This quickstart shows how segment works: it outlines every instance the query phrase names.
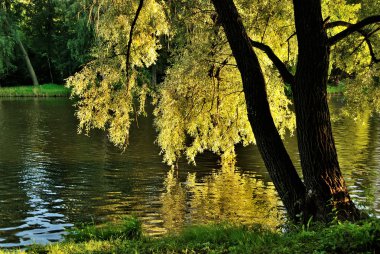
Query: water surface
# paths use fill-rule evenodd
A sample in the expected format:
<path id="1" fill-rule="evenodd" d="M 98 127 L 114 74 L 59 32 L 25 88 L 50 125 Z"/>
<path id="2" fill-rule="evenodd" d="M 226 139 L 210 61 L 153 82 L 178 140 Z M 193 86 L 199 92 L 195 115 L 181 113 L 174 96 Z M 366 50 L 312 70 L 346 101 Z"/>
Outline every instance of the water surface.
<path id="1" fill-rule="evenodd" d="M 238 147 L 237 167 L 220 168 L 217 157 L 207 153 L 197 158 L 197 167 L 189 166 L 184 162 L 180 163 L 178 171 L 173 171 L 162 162 L 158 147 L 154 144 L 155 134 L 151 118 L 139 118 L 139 128 L 133 125 L 129 148 L 123 153 L 109 143 L 105 134 L 99 131 L 92 132 L 90 137 L 77 134 L 77 121 L 74 116 L 74 110 L 69 100 L 62 98 L 48 98 L 8 99 L 2 98 L 0 102 L 0 247 L 20 247 L 34 243 L 47 243 L 61 240 L 65 229 L 84 223 L 118 220 L 125 215 L 136 215 L 142 222 L 145 233 L 155 235 L 177 230 L 188 224 L 215 221 L 227 221 L 247 223 L 261 223 L 274 228 L 283 222 L 283 208 L 257 150 L 254 146 L 244 148 Z M 376 214 L 380 215 L 380 176 L 380 117 L 367 114 L 359 122 L 345 119 L 334 122 L 333 127 L 340 160 L 351 194 L 357 204 L 373 210 Z M 295 137 L 288 137 L 285 142 L 293 160 L 299 166 Z"/>

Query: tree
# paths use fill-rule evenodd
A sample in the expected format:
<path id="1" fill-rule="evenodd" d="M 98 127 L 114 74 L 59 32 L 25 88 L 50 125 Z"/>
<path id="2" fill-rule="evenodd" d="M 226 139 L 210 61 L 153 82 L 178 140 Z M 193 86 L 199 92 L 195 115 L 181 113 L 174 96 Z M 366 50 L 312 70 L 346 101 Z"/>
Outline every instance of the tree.
<path id="1" fill-rule="evenodd" d="M 3 1 L 1 5 L 1 13 L 0 20 L 1 24 L 0 37 L 0 43 L 3 45 L 1 53 L 3 57 L 0 61 L 1 75 L 1 79 L 7 83 L 20 85 L 31 82 L 25 78 L 29 72 L 31 64 L 25 65 L 26 59 L 33 64 L 33 71 L 37 74 L 39 82 L 48 83 L 63 83 L 65 79 L 77 71 L 81 65 L 87 62 L 91 59 L 90 52 L 94 37 L 94 30 L 88 16 L 82 1 L 44 0 L 38 0 L 34 1 Z M 25 53 L 27 58 L 24 57 Z"/>
<path id="2" fill-rule="evenodd" d="M 298 143 L 305 185 L 307 192 L 305 204 L 309 214 L 321 219 L 330 217 L 333 209 L 337 209 L 337 216 L 354 220 L 359 218 L 359 213 L 350 198 L 339 165 L 331 127 L 329 110 L 327 100 L 327 85 L 329 62 L 329 43 L 326 30 L 322 16 L 320 0 L 305 2 L 294 0 L 295 21 L 298 44 L 298 61 L 294 84 L 292 88 L 294 96 L 294 102 L 296 113 Z"/>
<path id="3" fill-rule="evenodd" d="M 0 23 L 3 27 L 0 30 L 0 46 L 1 50 L 0 53 L 0 78 L 4 77 L 5 76 L 11 71 L 14 69 L 14 65 L 12 64 L 14 56 L 13 55 L 14 42 L 11 36 L 4 32 L 6 30 L 5 25 L 5 21 L 1 19 Z M 4 18 L 3 16 L 0 18 Z"/>
<path id="4" fill-rule="evenodd" d="M 28 15 L 26 18 L 25 26 L 24 30 L 28 32 L 30 44 L 37 56 L 36 59 L 38 62 L 40 73 L 48 73 L 48 78 L 43 78 L 54 84 L 54 73 L 52 60 L 55 58 L 54 49 L 58 51 L 63 49 L 57 48 L 55 34 L 60 32 L 56 24 L 59 18 L 56 12 L 56 3 L 52 0 L 36 0 L 28 3 Z M 68 40 L 64 38 L 58 38 L 61 39 Z"/>
<path id="5" fill-rule="evenodd" d="M 326 88 L 329 66 L 330 49 L 355 31 L 363 37 L 367 48 L 358 48 L 359 53 L 369 50 L 372 61 L 376 60 L 370 38 L 377 30 L 364 28 L 379 22 L 379 16 L 372 16 L 353 24 L 346 23 L 356 22 L 360 5 L 347 5 L 343 0 L 334 8 L 328 0 L 323 7 L 319 0 L 305 1 L 294 0 L 293 5 L 295 20 L 289 20 L 289 14 L 293 11 L 288 2 L 283 3 L 268 1 L 255 5 L 250 1 L 238 1 L 244 16 L 245 25 L 233 0 L 212 0 L 216 14 L 208 2 L 195 0 L 191 3 L 175 3 L 167 5 L 150 0 L 131 4 L 131 8 L 123 9 L 128 5 L 111 0 L 91 7 L 98 13 L 98 45 L 95 50 L 106 47 L 106 53 L 97 55 L 84 69 L 69 80 L 68 84 L 73 87 L 74 95 L 80 97 L 77 114 L 81 128 L 88 132 L 91 128 L 107 128 L 112 141 L 121 147 L 125 147 L 128 139 L 129 115 L 140 112 L 132 97 L 143 97 L 146 93 L 146 86 L 136 81 L 141 69 L 148 67 L 157 59 L 156 51 L 160 46 L 159 41 L 153 39 L 154 45 L 145 41 L 148 35 L 170 34 L 166 29 L 169 22 L 175 29 L 172 64 L 159 90 L 155 113 L 158 134 L 157 142 L 161 146 L 165 161 L 173 165 L 183 153 L 192 162 L 197 154 L 209 150 L 222 155 L 222 163 L 230 163 L 234 153 L 233 145 L 240 142 L 247 144 L 256 142 L 271 177 L 291 219 L 296 220 L 313 218 L 329 222 L 335 215 L 340 219 L 358 219 L 360 214 L 350 199 L 339 167 L 331 129 Z M 293 116 L 288 106 L 292 103 L 286 98 L 282 83 L 288 83 L 293 91 L 300 154 L 304 183 L 300 178 L 281 140 L 286 129 L 292 129 Z M 155 16 L 160 17 L 165 30 L 150 19 Z M 344 22 L 337 20 L 343 9 L 348 21 Z M 330 18 L 322 19 L 322 8 L 330 14 Z M 263 42 L 268 39 L 278 52 Z M 347 28 L 336 30 L 343 22 Z M 295 74 L 288 70 L 296 66 Z M 281 37 L 275 30 L 281 28 Z M 283 46 L 284 40 L 288 45 L 286 50 Z M 219 32 L 222 25 L 225 35 Z M 291 32 L 287 39 L 282 35 Z M 253 27 L 247 33 L 246 27 Z M 252 47 L 259 49 L 256 54 Z M 141 99 L 140 108 L 145 104 Z M 286 57 L 286 62 L 280 59 Z M 332 34 L 328 39 L 327 33 Z"/>
<path id="6" fill-rule="evenodd" d="M 350 198 L 340 170 L 333 138 L 327 101 L 327 82 L 329 63 L 329 48 L 337 41 L 342 39 L 354 31 L 358 31 L 366 25 L 380 21 L 380 16 L 372 16 L 354 25 L 328 39 L 324 20 L 322 19 L 321 4 L 319 0 L 306 2 L 294 0 L 295 23 L 298 43 L 298 58 L 296 74 L 293 81 L 290 73 L 283 69 L 278 69 L 285 73 L 284 77 L 292 86 L 297 123 L 297 134 L 304 180 L 306 190 L 304 199 L 301 199 L 304 215 L 306 219 L 312 216 L 318 220 L 330 220 L 334 210 L 336 209 L 338 218 L 345 219 L 357 219 L 361 216 Z M 255 55 L 253 51 L 249 52 L 249 38 L 245 32 L 236 9 L 232 1 L 227 4 L 214 0 L 214 4 L 218 13 L 242 75 L 243 83 L 247 82 L 251 86 L 261 86 L 264 91 L 263 77 L 248 73 L 256 67 L 256 74 L 261 72 L 258 61 L 251 62 L 246 58 L 252 59 Z M 247 87 L 244 92 L 250 94 L 256 93 Z M 252 125 L 256 140 L 260 134 L 256 135 L 254 125 Z M 259 146 L 261 153 L 265 155 L 265 150 Z M 251 111 L 256 111 L 248 107 L 248 115 Z M 248 106 L 249 101 L 246 94 Z"/>
<path id="7" fill-rule="evenodd" d="M 33 85 L 37 86 L 39 83 L 32 64 L 30 60 L 29 55 L 20 37 L 19 31 L 17 30 L 16 25 L 11 22 L 10 14 L 12 5 L 10 1 L 5 1 L 1 7 L 0 12 L 1 15 L 3 16 L 2 21 L 4 23 L 4 27 L 7 35 L 13 38 L 13 39 L 17 44 L 18 45 L 21 52 L 28 71 L 31 79 L 32 79 Z"/>
<path id="8" fill-rule="evenodd" d="M 81 1 L 43 0 L 32 1 L 27 5 L 28 13 L 25 17 L 22 27 L 23 32 L 28 34 L 28 46 L 33 50 L 34 56 L 33 60 L 38 66 L 37 71 L 42 82 L 59 83 L 63 83 L 66 78 L 74 73 L 81 65 L 89 60 L 88 54 L 93 41 L 93 30 L 86 14 L 82 9 Z"/>

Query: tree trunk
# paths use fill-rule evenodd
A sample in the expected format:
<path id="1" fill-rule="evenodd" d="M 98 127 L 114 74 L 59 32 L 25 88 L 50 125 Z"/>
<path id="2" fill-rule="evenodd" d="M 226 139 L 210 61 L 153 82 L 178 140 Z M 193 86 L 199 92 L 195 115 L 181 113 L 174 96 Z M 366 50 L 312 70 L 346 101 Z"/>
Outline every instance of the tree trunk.
<path id="1" fill-rule="evenodd" d="M 152 87 L 155 87 L 157 84 L 157 64 L 153 64 L 155 65 L 152 65 L 151 70 L 151 83 Z"/>
<path id="2" fill-rule="evenodd" d="M 28 71 L 33 82 L 34 87 L 39 85 L 38 80 L 33 67 L 31 63 L 30 59 L 26 50 L 23 45 L 23 44 L 19 38 L 16 38 L 18 44 L 22 52 L 22 54 L 24 58 L 25 62 L 27 66 Z"/>
<path id="3" fill-rule="evenodd" d="M 270 110 L 266 90 L 264 77 L 256 55 L 253 50 L 249 39 L 236 8 L 232 0 L 212 0 L 228 40 L 239 69 L 242 79 L 247 108 L 248 118 L 256 139 L 257 145 L 268 171 L 284 205 L 286 208 L 291 219 L 296 220 L 302 209 L 305 195 L 305 188 L 294 167 L 276 128 Z"/>
<path id="4" fill-rule="evenodd" d="M 327 83 L 329 60 L 329 47 L 322 17 L 320 0 L 293 0 L 294 7 L 296 30 L 298 42 L 298 60 L 295 81 L 293 88 L 294 101 L 297 123 L 297 129 L 298 145 L 306 190 L 305 219 L 312 216 L 317 220 L 329 221 L 336 215 L 339 219 L 358 219 L 359 213 L 349 196 L 346 185 L 341 173 L 339 165 L 331 127 L 330 116 L 327 100 Z"/>
<path id="5" fill-rule="evenodd" d="M 50 76 L 51 80 L 52 85 L 54 82 L 52 71 L 50 58 L 48 53 L 47 57 L 47 60 L 49 71 Z"/>
<path id="6" fill-rule="evenodd" d="M 10 3 L 8 2 L 9 5 L 8 6 L 6 1 L 5 12 L 4 14 L 5 18 L 6 19 L 4 19 L 6 27 L 8 31 L 7 32 L 13 36 L 20 48 L 26 64 L 27 66 L 28 71 L 31 77 L 33 84 L 33 85 L 37 86 L 39 83 L 33 67 L 30 60 L 26 50 L 23 44 L 19 38 L 16 32 L 12 31 L 12 28 L 8 21 L 7 16 L 7 11 L 8 11 L 10 7 Z"/>

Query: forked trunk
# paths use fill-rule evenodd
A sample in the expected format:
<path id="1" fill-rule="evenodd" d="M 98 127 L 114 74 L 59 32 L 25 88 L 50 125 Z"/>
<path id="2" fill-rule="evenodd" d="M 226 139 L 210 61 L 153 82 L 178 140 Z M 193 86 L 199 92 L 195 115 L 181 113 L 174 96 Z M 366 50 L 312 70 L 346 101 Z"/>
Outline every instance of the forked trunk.
<path id="1" fill-rule="evenodd" d="M 298 60 L 295 81 L 293 88 L 294 102 L 296 115 L 298 144 L 306 192 L 306 199 L 305 210 L 306 219 L 311 216 L 318 220 L 331 220 L 335 215 L 339 219 L 349 219 L 354 220 L 359 217 L 359 213 L 349 196 L 339 165 L 331 127 L 330 116 L 327 99 L 327 83 L 329 60 L 329 47 L 322 17 L 320 0 L 293 0 L 294 8 L 298 46 Z"/>

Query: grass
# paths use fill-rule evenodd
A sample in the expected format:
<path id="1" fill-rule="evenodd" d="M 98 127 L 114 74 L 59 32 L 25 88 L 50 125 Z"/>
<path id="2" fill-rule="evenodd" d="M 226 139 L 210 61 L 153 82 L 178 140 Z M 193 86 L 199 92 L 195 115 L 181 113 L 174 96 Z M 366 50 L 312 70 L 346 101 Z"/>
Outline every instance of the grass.
<path id="1" fill-rule="evenodd" d="M 327 86 L 327 93 L 331 95 L 343 94 L 343 93 L 345 90 L 345 86 L 344 82 L 339 82 L 339 83 L 335 85 L 329 84 Z M 285 91 L 285 94 L 290 98 L 292 98 L 293 97 L 292 92 L 290 85 L 286 84 L 284 87 Z"/>
<path id="2" fill-rule="evenodd" d="M 141 235 L 141 224 L 135 218 L 126 218 L 121 224 L 109 224 L 101 226 L 89 226 L 71 231 L 64 242 L 45 246 L 35 245 L 25 251 L 29 253 L 63 253 L 67 254 L 74 253 L 277 253 L 377 253 L 380 249 L 380 220 L 372 219 L 355 223 L 344 223 L 332 225 L 328 227 L 319 225 L 308 228 L 296 228 L 284 233 L 272 231 L 259 226 L 235 226 L 228 224 L 221 224 L 197 226 L 190 227 L 175 235 L 168 235 L 161 238 L 151 238 Z M 12 253 L 6 251 L 0 253 Z"/>
<path id="3" fill-rule="evenodd" d="M 70 89 L 67 88 L 62 85 L 52 84 L 43 84 L 45 85 L 40 85 L 36 87 L 34 86 L 27 86 L 5 87 L 0 87 L 0 97 L 65 97 L 70 95 Z"/>
<path id="4" fill-rule="evenodd" d="M 328 94 L 341 94 L 343 93 L 345 89 L 345 85 L 344 82 L 339 82 L 338 84 L 333 86 L 329 85 L 327 86 L 327 90 Z"/>
<path id="5" fill-rule="evenodd" d="M 62 85 L 52 84 L 45 84 L 37 87 L 31 86 L 27 86 L 5 87 L 0 87 L 0 97 L 68 97 L 70 94 L 70 90 Z M 345 88 L 343 81 L 338 84 L 338 85 L 334 86 L 328 85 L 327 90 L 328 94 L 342 94 Z M 289 86 L 287 93 L 291 94 Z"/>

